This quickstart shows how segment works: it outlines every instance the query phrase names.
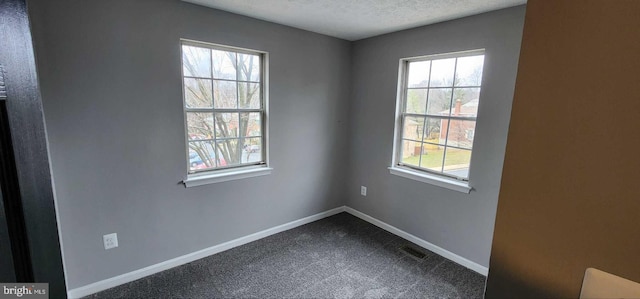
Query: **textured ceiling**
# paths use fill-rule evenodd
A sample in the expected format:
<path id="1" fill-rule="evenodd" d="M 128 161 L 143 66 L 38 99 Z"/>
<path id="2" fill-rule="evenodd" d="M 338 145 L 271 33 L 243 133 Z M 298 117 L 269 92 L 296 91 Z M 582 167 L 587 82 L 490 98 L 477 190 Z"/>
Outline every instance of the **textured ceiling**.
<path id="1" fill-rule="evenodd" d="M 386 33 L 458 18 L 527 3 L 526 0 L 182 0 L 189 2 L 294 27 L 349 40 L 356 40 Z"/>

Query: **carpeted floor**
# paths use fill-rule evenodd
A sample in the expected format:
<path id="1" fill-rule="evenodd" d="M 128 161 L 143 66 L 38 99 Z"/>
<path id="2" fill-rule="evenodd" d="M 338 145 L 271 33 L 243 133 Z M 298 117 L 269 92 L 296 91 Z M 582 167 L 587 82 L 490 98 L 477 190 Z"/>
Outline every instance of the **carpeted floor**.
<path id="1" fill-rule="evenodd" d="M 483 298 L 485 277 L 379 228 L 346 213 L 342 213 L 284 232 L 175 268 L 86 297 L 89 298 L 399 298 Z M 426 255 L 421 259 L 407 253 L 400 248 L 408 245 Z"/>

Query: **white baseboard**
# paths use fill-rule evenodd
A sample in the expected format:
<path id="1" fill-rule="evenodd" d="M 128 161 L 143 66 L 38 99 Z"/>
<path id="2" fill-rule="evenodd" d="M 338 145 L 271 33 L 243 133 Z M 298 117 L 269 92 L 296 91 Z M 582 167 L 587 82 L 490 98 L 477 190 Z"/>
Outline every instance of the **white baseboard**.
<path id="1" fill-rule="evenodd" d="M 361 212 L 346 206 L 342 206 L 268 229 L 220 244 L 162 262 L 140 269 L 67 291 L 70 299 L 80 298 L 123 284 L 172 268 L 242 245 L 306 224 L 343 212 L 346 212 L 396 235 L 412 242 L 441 256 L 486 276 L 488 272 L 488 268 L 467 259 L 435 245 Z"/>
<path id="2" fill-rule="evenodd" d="M 139 279 L 165 270 L 191 262 L 217 253 L 261 239 L 269 236 L 278 233 L 306 224 L 337 214 L 346 210 L 343 206 L 323 212 L 274 227 L 217 245 L 188 254 L 130 272 L 110 278 L 77 288 L 68 291 L 68 298 L 72 299 L 84 297 L 113 287 Z"/>
<path id="3" fill-rule="evenodd" d="M 439 255 L 474 271 L 485 276 L 488 274 L 488 268 L 449 251 L 404 231 L 352 208 L 345 206 L 344 210 L 348 213 L 383 229 L 389 232 L 414 243 Z"/>

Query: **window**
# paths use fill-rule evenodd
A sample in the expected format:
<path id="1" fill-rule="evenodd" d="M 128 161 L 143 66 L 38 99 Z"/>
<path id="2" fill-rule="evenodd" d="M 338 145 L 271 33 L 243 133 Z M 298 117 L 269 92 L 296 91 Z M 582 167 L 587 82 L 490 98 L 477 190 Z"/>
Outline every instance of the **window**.
<path id="1" fill-rule="evenodd" d="M 251 166 L 265 166 L 267 161 L 266 150 L 266 120 L 265 59 L 266 53 L 255 51 L 182 40 L 182 54 L 183 97 L 186 131 L 186 149 L 189 174 L 195 174 Z"/>
<path id="2" fill-rule="evenodd" d="M 421 174 L 434 174 L 438 176 L 464 182 L 468 180 L 475 130 L 484 60 L 484 50 L 471 51 L 406 59 L 401 60 L 400 75 L 400 86 L 398 100 L 398 110 L 394 159 L 394 167 Z"/>

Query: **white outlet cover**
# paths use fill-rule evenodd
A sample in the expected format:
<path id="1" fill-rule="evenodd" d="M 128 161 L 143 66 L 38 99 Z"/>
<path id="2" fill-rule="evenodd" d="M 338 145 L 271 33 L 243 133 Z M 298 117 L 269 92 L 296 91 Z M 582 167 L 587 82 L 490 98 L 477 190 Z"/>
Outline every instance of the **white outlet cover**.
<path id="1" fill-rule="evenodd" d="M 111 249 L 119 246 L 118 245 L 117 233 L 112 233 L 103 236 L 103 241 L 105 250 Z"/>
<path id="2" fill-rule="evenodd" d="M 361 194 L 362 196 L 366 196 L 367 194 L 367 187 L 363 186 L 361 186 Z"/>

